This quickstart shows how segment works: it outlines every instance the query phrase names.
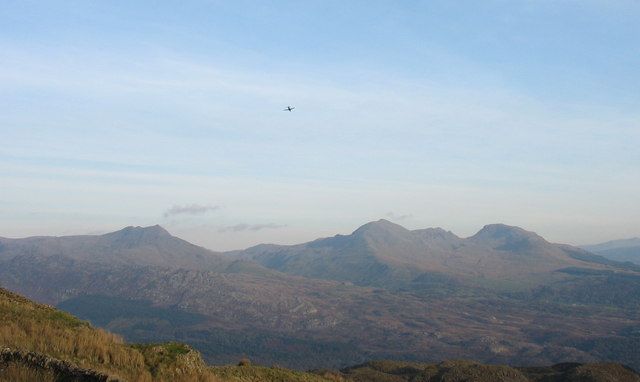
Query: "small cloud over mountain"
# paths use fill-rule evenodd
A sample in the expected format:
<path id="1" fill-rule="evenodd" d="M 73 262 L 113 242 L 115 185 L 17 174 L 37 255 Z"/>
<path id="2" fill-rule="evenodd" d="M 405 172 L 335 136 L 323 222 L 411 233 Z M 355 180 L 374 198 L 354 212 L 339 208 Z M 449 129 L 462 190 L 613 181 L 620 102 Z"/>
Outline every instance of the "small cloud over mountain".
<path id="1" fill-rule="evenodd" d="M 393 212 L 388 212 L 385 216 L 391 220 L 398 221 L 400 221 L 412 218 L 414 216 L 410 214 L 397 214 Z"/>
<path id="2" fill-rule="evenodd" d="M 180 215 L 202 215 L 208 212 L 219 210 L 221 206 L 202 205 L 194 204 L 179 206 L 181 205 L 175 205 L 164 212 L 163 216 L 166 218 L 173 216 Z"/>
<path id="3" fill-rule="evenodd" d="M 217 231 L 222 232 L 232 232 L 255 231 L 259 231 L 265 229 L 277 229 L 282 228 L 287 226 L 274 223 L 260 224 L 251 224 L 241 223 L 235 225 L 222 227 Z"/>

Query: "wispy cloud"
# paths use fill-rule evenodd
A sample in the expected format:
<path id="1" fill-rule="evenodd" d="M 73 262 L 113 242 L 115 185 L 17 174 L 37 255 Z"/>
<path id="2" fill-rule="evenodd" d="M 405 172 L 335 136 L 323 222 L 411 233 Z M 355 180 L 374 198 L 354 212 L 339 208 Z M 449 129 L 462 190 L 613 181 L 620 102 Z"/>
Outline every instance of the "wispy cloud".
<path id="1" fill-rule="evenodd" d="M 222 227 L 217 231 L 222 232 L 232 232 L 255 231 L 259 231 L 265 229 L 277 229 L 282 228 L 287 226 L 274 223 L 260 224 L 251 224 L 241 223 L 235 225 Z"/>
<path id="2" fill-rule="evenodd" d="M 219 210 L 221 208 L 218 206 L 202 205 L 194 204 L 181 206 L 179 205 L 175 205 L 164 212 L 163 216 L 166 218 L 177 215 L 202 215 L 208 212 Z"/>
<path id="3" fill-rule="evenodd" d="M 399 221 L 405 220 L 408 219 L 413 218 L 413 215 L 409 214 L 397 214 L 393 212 L 388 212 L 386 215 L 386 217 L 392 220 Z"/>

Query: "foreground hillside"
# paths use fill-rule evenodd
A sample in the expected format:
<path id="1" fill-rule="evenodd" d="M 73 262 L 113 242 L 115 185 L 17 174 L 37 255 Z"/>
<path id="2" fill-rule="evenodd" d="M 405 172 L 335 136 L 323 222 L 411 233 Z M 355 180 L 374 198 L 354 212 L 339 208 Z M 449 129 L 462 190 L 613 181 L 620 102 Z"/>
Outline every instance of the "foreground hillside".
<path id="1" fill-rule="evenodd" d="M 621 382 L 640 381 L 640 376 L 635 371 L 618 364 L 597 363 L 593 364 L 565 363 L 547 367 L 513 367 L 497 365 L 485 365 L 471 361 L 447 361 L 437 364 L 430 364 L 387 361 L 374 361 L 342 370 L 342 376 L 352 381 L 363 382 L 377 381 L 382 382 L 415 382 L 419 381 L 426 382 L 530 382 Z"/>
<path id="2" fill-rule="evenodd" d="M 0 362 L 2 369 L 0 380 L 16 380 L 23 377 L 25 381 L 52 381 L 64 378 L 75 378 L 79 380 L 96 381 L 104 380 L 157 381 L 189 380 L 194 381 L 217 381 L 204 366 L 198 353 L 184 345 L 172 344 L 149 346 L 129 346 L 118 336 L 93 327 L 71 315 L 48 306 L 34 303 L 23 297 L 0 288 Z"/>
<path id="3" fill-rule="evenodd" d="M 550 243 L 534 233 L 515 227 L 491 224 L 465 240 L 441 229 L 409 230 L 386 221 L 371 222 L 350 233 L 295 246 L 261 246 L 239 253 L 216 254 L 176 238 L 160 227 L 130 227 L 105 235 L 52 238 L 0 239 L 0 283 L 39 302 L 49 303 L 133 342 L 182 342 L 199 349 L 207 363 L 230 364 L 245 356 L 262 365 L 276 364 L 297 369 L 338 369 L 372 359 L 398 359 L 425 362 L 464 358 L 499 364 L 550 364 L 572 361 L 582 362 L 609 361 L 640 367 L 640 274 L 633 265 L 611 261 L 574 247 Z"/>
<path id="4" fill-rule="evenodd" d="M 128 345 L 117 336 L 91 326 L 87 323 L 49 306 L 34 303 L 23 297 L 0 288 L 0 381 L 22 382 L 31 381 L 51 382 L 56 381 L 182 381 L 214 382 L 218 381 L 241 382 L 322 382 L 357 381 L 364 382 L 415 381 L 581 381 L 606 382 L 610 381 L 633 382 L 640 381 L 640 376 L 632 370 L 618 364 L 564 364 L 551 367 L 521 368 L 485 365 L 469 361 L 450 361 L 434 364 L 388 361 L 370 362 L 338 371 L 327 370 L 310 372 L 301 372 L 274 366 L 268 367 L 251 365 L 249 360 L 243 360 L 236 366 L 207 366 L 202 360 L 199 353 L 188 346 L 178 343 L 169 343 L 158 345 Z"/>

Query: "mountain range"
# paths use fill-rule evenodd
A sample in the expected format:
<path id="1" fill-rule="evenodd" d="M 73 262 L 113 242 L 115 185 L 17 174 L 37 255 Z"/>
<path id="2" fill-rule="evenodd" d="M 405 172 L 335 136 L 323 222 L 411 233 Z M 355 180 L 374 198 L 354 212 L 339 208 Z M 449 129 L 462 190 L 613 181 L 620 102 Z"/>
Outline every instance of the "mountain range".
<path id="1" fill-rule="evenodd" d="M 261 245 L 231 254 L 239 258 L 255 261 L 266 267 L 290 274 L 308 277 L 352 282 L 359 285 L 384 286 L 404 286 L 434 278 L 445 279 L 473 284 L 504 283 L 511 287 L 528 286 L 533 282 L 545 280 L 557 270 L 569 267 L 577 267 L 593 269 L 607 269 L 606 260 L 595 258 L 587 252 L 578 248 L 550 243 L 534 233 L 522 229 L 501 224 L 487 225 L 472 237 L 462 238 L 440 228 L 421 229 L 412 231 L 386 220 L 380 220 L 363 225 L 349 235 L 337 235 L 294 246 Z"/>
<path id="2" fill-rule="evenodd" d="M 576 247 L 550 243 L 531 231 L 500 224 L 487 225 L 470 238 L 461 238 L 440 228 L 409 230 L 385 220 L 365 224 L 349 235 L 339 235 L 293 246 L 261 245 L 241 251 L 213 252 L 174 237 L 161 227 L 130 227 L 104 235 L 0 239 L 0 284 L 38 301 L 51 304 L 136 342 L 181 340 L 201 351 L 207 362 L 230 363 L 245 355 L 263 364 L 275 363 L 298 368 L 342 367 L 378 357 L 430 362 L 450 358 L 469 358 L 487 362 L 531 364 L 546 364 L 565 361 L 616 361 L 640 368 L 640 321 L 640 269 L 633 264 L 617 262 Z"/>

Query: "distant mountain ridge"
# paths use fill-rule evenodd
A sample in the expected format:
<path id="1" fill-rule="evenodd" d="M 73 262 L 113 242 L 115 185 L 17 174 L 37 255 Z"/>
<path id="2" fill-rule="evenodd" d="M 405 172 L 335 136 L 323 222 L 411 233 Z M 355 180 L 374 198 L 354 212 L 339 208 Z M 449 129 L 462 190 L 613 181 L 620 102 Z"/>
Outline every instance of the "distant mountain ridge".
<path id="1" fill-rule="evenodd" d="M 292 246 L 262 245 L 243 250 L 224 253 L 228 256 L 256 261 L 262 265 L 279 271 L 300 276 L 352 282 L 359 285 L 403 286 L 422 276 L 424 272 L 445 275 L 459 279 L 484 279 L 526 281 L 544 278 L 553 272 L 566 267 L 580 267 L 600 269 L 607 266 L 602 262 L 592 261 L 591 254 L 579 248 L 549 243 L 538 235 L 520 228 L 501 224 L 486 225 L 476 234 L 468 238 L 462 238 L 440 228 L 431 228 L 412 231 L 386 220 L 382 219 L 362 226 L 349 235 L 339 235 Z"/>
<path id="2" fill-rule="evenodd" d="M 589 251 L 615 261 L 628 262 L 634 263 L 640 265 L 640 238 L 635 238 L 615 240 L 593 245 L 588 245 L 582 246 L 582 248 Z"/>
<path id="3" fill-rule="evenodd" d="M 594 251 L 604 251 L 614 249 L 634 247 L 640 246 L 640 238 L 636 237 L 634 238 L 613 240 L 597 244 L 589 245 L 584 245 L 580 247 Z"/>
<path id="4" fill-rule="evenodd" d="M 30 237 L 22 239 L 0 239 L 0 260 L 7 260 L 27 254 L 38 257 L 62 256 L 68 259 L 94 263 L 148 266 L 156 267 L 253 273 L 268 275 L 270 270 L 305 277 L 354 283 L 358 285 L 394 288 L 406 288 L 429 279 L 445 279 L 452 283 L 496 280 L 500 282 L 534 284 L 546 281 L 558 270 L 571 267 L 601 269 L 623 265 L 596 256 L 580 248 L 550 243 L 535 233 L 517 227 L 500 224 L 486 225 L 473 236 L 463 239 L 441 228 L 409 230 L 384 218 L 361 226 L 348 235 L 338 235 L 295 245 L 263 244 L 239 251 L 213 252 L 173 236 L 161 226 L 137 227 L 130 226 L 108 234 L 53 237 Z"/>

